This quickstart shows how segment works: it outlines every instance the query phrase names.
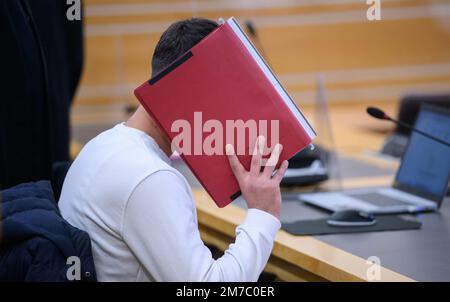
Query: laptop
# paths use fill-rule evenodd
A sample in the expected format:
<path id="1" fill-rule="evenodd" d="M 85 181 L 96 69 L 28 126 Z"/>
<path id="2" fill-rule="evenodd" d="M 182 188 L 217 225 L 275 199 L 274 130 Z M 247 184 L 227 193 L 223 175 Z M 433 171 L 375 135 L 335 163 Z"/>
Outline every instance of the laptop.
<path id="1" fill-rule="evenodd" d="M 450 166 L 450 148 L 417 133 L 412 132 L 392 187 L 355 189 L 337 192 L 325 192 L 301 194 L 297 198 L 307 203 L 332 211 L 338 211 L 352 209 L 373 214 L 413 213 L 437 210 L 445 196 L 449 186 Z M 415 127 L 445 141 L 450 141 L 450 109 L 428 105 L 423 105 L 415 123 Z"/>

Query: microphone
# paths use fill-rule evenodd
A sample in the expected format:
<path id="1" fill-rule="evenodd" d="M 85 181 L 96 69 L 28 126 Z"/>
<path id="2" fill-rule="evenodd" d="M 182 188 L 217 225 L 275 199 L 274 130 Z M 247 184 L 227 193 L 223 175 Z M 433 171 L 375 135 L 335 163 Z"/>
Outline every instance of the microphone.
<path id="1" fill-rule="evenodd" d="M 367 107 L 366 112 L 371 116 L 377 119 L 386 120 L 390 121 L 394 123 L 417 133 L 432 140 L 444 145 L 448 147 L 450 147 L 450 143 L 443 140 L 420 130 L 411 125 L 405 123 L 401 121 L 396 120 L 387 115 L 385 112 L 375 107 Z"/>
<path id="2" fill-rule="evenodd" d="M 368 107 L 366 111 L 367 111 L 368 114 L 375 118 L 380 119 L 387 119 L 388 121 L 389 117 L 383 111 L 377 108 L 373 107 Z"/>

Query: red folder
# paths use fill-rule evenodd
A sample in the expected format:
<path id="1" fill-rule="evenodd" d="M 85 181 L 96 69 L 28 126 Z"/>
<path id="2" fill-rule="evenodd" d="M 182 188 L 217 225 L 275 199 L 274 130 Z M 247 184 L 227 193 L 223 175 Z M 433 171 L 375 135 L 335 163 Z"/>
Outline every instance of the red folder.
<path id="1" fill-rule="evenodd" d="M 266 137 L 268 150 L 272 149 L 272 129 L 276 128 L 273 121 L 278 121 L 279 141 L 283 146 L 280 161 L 288 159 L 310 144 L 315 135 L 314 131 L 250 41 L 234 18 L 231 18 L 161 72 L 135 90 L 135 95 L 146 110 L 171 140 L 175 139 L 179 140 L 182 132 L 184 138 L 191 138 L 191 153 L 180 154 L 193 173 L 219 207 L 224 207 L 240 195 L 239 186 L 230 168 L 225 152 L 225 146 L 228 141 L 236 147 L 239 142 L 244 154 L 238 154 L 239 159 L 247 170 L 250 165 L 252 148 L 255 141 L 251 137 L 249 128 L 245 130 L 244 143 L 242 148 L 242 127 L 227 131 L 227 125 L 236 121 L 249 122 L 243 126 L 257 124 L 257 131 Z M 203 143 L 222 152 L 208 153 L 203 151 Z M 224 136 L 224 141 L 211 143 L 211 134 Z M 179 125 L 189 125 L 191 132 L 187 131 Z M 180 145 L 188 149 L 187 139 Z M 218 122 L 224 127 L 211 127 Z"/>

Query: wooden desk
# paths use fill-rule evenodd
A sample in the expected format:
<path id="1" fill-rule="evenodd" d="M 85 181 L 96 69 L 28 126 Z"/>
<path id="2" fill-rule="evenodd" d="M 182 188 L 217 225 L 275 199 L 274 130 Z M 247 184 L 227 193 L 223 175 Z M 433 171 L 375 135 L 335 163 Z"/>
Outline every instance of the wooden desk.
<path id="1" fill-rule="evenodd" d="M 265 271 L 274 272 L 282 281 L 367 281 L 366 272 L 370 265 L 363 259 L 309 236 L 294 236 L 282 230 L 277 235 L 272 253 Z M 199 225 L 203 240 L 224 250 L 234 241 L 236 226 L 244 221 L 246 211 L 234 205 L 230 205 L 222 209 L 217 208 L 205 191 L 201 189 L 193 189 L 194 198 L 197 206 Z M 414 281 L 409 278 L 386 268 L 381 267 L 381 281 Z M 389 184 L 390 178 L 374 179 L 375 184 Z"/>
<path id="2" fill-rule="evenodd" d="M 381 281 L 450 281 L 450 262 L 447 257 L 450 252 L 450 198 L 446 198 L 437 212 L 416 215 L 415 219 L 422 221 L 422 229 L 414 230 L 352 234 L 341 234 L 322 236 L 294 236 L 282 230 L 277 234 L 272 255 L 265 270 L 275 273 L 282 281 L 368 281 L 367 270 L 371 264 L 365 260 L 373 254 L 381 260 Z M 204 191 L 194 184 L 193 192 L 197 205 L 200 229 L 205 242 L 213 244 L 224 251 L 234 239 L 236 226 L 243 222 L 246 209 L 240 208 L 245 203 L 241 200 L 222 209 L 217 208 Z M 283 222 L 326 217 L 328 213 L 309 206 L 293 198 L 287 194 L 283 199 L 281 218 Z M 373 175 L 367 174 L 363 177 L 348 177 L 343 179 L 342 185 L 345 189 L 372 186 L 390 186 L 396 165 L 384 164 L 393 166 L 388 171 L 375 169 Z M 335 183 L 328 181 L 322 185 L 320 189 L 335 189 Z M 378 163 L 376 159 L 371 159 L 370 164 Z M 296 194 L 299 189 L 291 189 L 288 193 L 293 190 Z M 346 165 L 344 170 L 350 166 Z"/>

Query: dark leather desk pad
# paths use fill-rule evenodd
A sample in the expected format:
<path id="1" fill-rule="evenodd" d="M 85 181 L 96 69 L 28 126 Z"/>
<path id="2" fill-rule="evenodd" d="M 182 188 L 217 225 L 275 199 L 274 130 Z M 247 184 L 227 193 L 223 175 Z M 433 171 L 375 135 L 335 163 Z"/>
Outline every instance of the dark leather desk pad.
<path id="1" fill-rule="evenodd" d="M 282 229 L 294 235 L 317 235 L 340 234 L 374 232 L 389 231 L 413 229 L 419 229 L 421 226 L 421 222 L 402 218 L 396 215 L 390 216 L 380 216 L 376 217 L 376 223 L 369 226 L 332 226 L 327 223 L 327 218 L 310 220 L 302 220 L 291 223 L 283 223 Z"/>

